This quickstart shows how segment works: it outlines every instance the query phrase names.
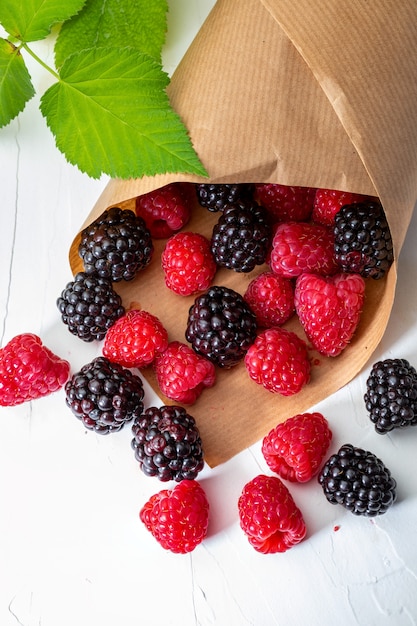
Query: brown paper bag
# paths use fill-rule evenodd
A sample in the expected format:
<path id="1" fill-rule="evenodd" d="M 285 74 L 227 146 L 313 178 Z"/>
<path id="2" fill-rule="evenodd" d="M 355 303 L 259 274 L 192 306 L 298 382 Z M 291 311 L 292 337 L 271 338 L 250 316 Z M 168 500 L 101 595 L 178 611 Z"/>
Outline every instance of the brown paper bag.
<path id="1" fill-rule="evenodd" d="M 318 0 L 218 0 L 172 77 L 169 92 L 171 102 L 189 130 L 194 145 L 213 182 L 268 182 L 330 188 L 379 196 L 386 211 L 394 242 L 395 261 L 386 279 L 377 281 L 368 278 L 364 311 L 354 339 L 338 358 L 326 358 L 312 351 L 312 381 L 297 395 L 287 398 L 271 394 L 250 380 L 242 364 L 228 371 L 219 371 L 215 387 L 204 391 L 197 403 L 188 409 L 198 422 L 208 464 L 214 467 L 263 437 L 272 427 L 296 413 L 306 411 L 351 380 L 370 358 L 386 329 L 395 293 L 397 261 L 417 197 L 417 17 L 414 0 Z M 165 242 L 156 241 L 154 261 L 131 283 L 115 285 L 126 307 L 137 306 L 160 316 L 172 339 L 183 341 L 188 310 L 194 299 L 178 297 L 165 288 L 158 258 Z M 89 224 L 109 206 L 134 207 L 136 196 L 174 181 L 208 182 L 204 179 L 178 174 L 124 181 L 111 179 L 82 227 Z M 243 293 L 252 277 L 266 268 L 262 267 L 246 275 L 220 269 L 214 282 L 225 284 Z M 196 230 L 209 237 L 217 217 L 196 206 L 186 230 Z M 70 263 L 74 273 L 82 269 L 76 236 L 70 251 Z M 285 325 L 305 338 L 295 318 Z M 151 369 L 143 372 L 158 393 Z"/>

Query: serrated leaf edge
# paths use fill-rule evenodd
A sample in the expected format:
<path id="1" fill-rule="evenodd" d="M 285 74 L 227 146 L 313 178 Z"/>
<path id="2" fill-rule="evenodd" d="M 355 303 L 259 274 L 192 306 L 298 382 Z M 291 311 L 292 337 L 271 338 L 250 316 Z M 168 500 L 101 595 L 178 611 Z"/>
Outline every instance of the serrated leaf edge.
<path id="1" fill-rule="evenodd" d="M 16 107 L 15 111 L 9 118 L 2 122 L 0 117 L 0 128 L 3 128 L 7 126 L 25 109 L 28 102 L 33 98 L 36 93 L 32 83 L 32 79 L 25 63 L 25 67 L 29 78 L 30 85 L 32 89 L 31 95 L 23 101 L 22 101 L 20 105 Z M 12 42 L 7 39 L 1 38 L 5 42 L 10 45 L 13 50 L 13 54 L 21 56 L 20 47 L 16 46 Z M 0 84 L 0 92 L 1 90 L 1 83 Z M 12 54 L 11 57 L 12 60 Z"/>

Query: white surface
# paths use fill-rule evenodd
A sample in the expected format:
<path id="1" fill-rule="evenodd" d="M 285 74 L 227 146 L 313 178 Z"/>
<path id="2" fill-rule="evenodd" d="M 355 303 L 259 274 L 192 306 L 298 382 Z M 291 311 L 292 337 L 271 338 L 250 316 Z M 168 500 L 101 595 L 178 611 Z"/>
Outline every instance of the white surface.
<path id="1" fill-rule="evenodd" d="M 0 411 L 0 625 L 5 626 L 163 626 L 329 625 L 403 626 L 417 623 L 417 454 L 417 428 L 383 437 L 375 433 L 364 408 L 363 395 L 369 366 L 352 383 L 316 407 L 328 418 L 334 434 L 331 452 L 347 441 L 371 450 L 383 459 L 398 481 L 398 501 L 386 515 L 372 520 L 354 517 L 340 507 L 329 505 L 316 482 L 290 488 L 309 528 L 306 541 L 284 554 L 266 556 L 254 552 L 239 528 L 236 505 L 242 486 L 259 472 L 269 473 L 260 451 L 260 442 L 214 470 L 206 468 L 200 478 L 212 505 L 209 537 L 192 554 L 182 556 L 164 552 L 138 520 L 138 511 L 150 495 L 168 486 L 145 477 L 138 469 L 130 447 L 130 427 L 108 437 L 87 433 L 66 407 L 62 391 L 39 401 Z M 72 337 L 61 323 L 54 301 L 71 276 L 67 255 L 73 237 L 107 181 L 92 181 L 64 162 L 33 99 L 22 116 L 0 132 L 0 262 L 0 332 L 1 346 L 21 331 L 38 333 L 50 348 L 69 360 L 74 371 L 97 355 L 100 348 Z M 398 291 L 387 333 L 371 361 L 388 357 L 404 357 L 417 365 L 416 216 L 413 220 L 400 258 Z M 187 0 L 171 2 L 170 27 L 165 59 L 167 70 L 172 71 L 214 2 Z M 40 94 L 49 80 L 31 65 L 34 82 Z"/>

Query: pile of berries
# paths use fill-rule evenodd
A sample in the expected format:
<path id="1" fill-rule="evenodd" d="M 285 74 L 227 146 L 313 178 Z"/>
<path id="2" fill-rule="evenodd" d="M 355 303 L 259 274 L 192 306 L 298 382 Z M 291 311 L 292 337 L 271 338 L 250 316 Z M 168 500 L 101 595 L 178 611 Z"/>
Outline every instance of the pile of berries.
<path id="1" fill-rule="evenodd" d="M 154 367 L 160 391 L 170 400 L 193 404 L 203 391 L 215 383 L 216 368 L 230 368 L 242 362 L 249 378 L 269 391 L 286 396 L 297 393 L 310 381 L 310 347 L 329 357 L 337 356 L 348 346 L 355 333 L 362 313 L 367 278 L 380 279 L 386 274 L 393 260 L 392 240 L 382 207 L 378 200 L 361 195 L 331 190 L 270 184 L 207 184 L 173 183 L 136 198 L 135 211 L 112 206 L 83 230 L 80 237 L 79 254 L 85 267 L 63 291 L 57 302 L 63 321 L 71 332 L 86 341 L 104 340 L 103 356 L 125 367 Z M 160 261 L 166 287 L 179 296 L 194 296 L 194 302 L 189 310 L 183 341 L 173 349 L 162 321 L 144 311 L 125 311 L 113 283 L 131 280 L 152 261 L 154 238 L 166 239 Z M 210 238 L 186 229 L 194 202 L 218 216 Z M 215 282 L 218 268 L 251 275 L 243 293 Z M 305 339 L 281 327 L 295 315 L 299 318 Z"/>
<path id="2" fill-rule="evenodd" d="M 337 356 L 348 346 L 357 329 L 364 303 L 366 278 L 380 279 L 385 276 L 393 260 L 393 249 L 390 231 L 381 204 L 374 198 L 346 192 L 271 184 L 249 185 L 197 185 L 197 197 L 201 206 L 221 214 L 213 230 L 211 252 L 218 266 L 225 266 L 239 272 L 249 271 L 266 264 L 268 269 L 258 273 L 251 279 L 243 296 L 255 316 L 259 332 L 282 326 L 296 313 L 307 338 L 312 347 L 324 356 Z M 287 395 L 298 392 L 309 380 L 309 367 L 303 358 L 299 363 L 300 384 L 294 386 L 290 381 L 286 390 L 267 381 L 276 369 L 281 369 L 285 357 L 289 368 L 290 354 L 283 341 L 285 334 L 281 333 L 280 341 L 268 344 L 268 350 L 259 354 L 256 361 L 248 355 L 245 362 L 250 377 L 271 391 Z M 217 322 L 217 316 L 209 307 L 203 309 L 197 345 L 204 345 L 204 355 L 218 365 L 217 359 L 209 348 L 210 340 L 217 346 L 219 340 L 213 327 Z M 194 307 L 187 323 L 187 340 L 193 344 Z M 199 308 L 199 299 L 210 298 L 208 290 L 196 300 L 195 307 Z M 263 211 L 256 219 L 256 229 L 253 221 L 254 209 Z M 229 345 L 230 352 L 239 345 L 236 338 L 234 347 Z M 260 235 L 260 227 L 265 227 L 264 235 Z M 364 253 L 358 260 L 358 249 Z M 268 245 L 268 226 L 271 232 Z M 249 348 L 254 353 L 256 345 Z M 238 298 L 235 305 L 241 306 Z"/>
<path id="3" fill-rule="evenodd" d="M 310 345 L 325 356 L 337 356 L 346 348 L 356 331 L 363 305 L 366 279 L 383 279 L 393 261 L 392 240 L 382 206 L 376 199 L 346 192 L 268 184 L 198 185 L 177 183 L 136 198 L 135 212 L 112 207 L 81 232 L 79 253 L 85 267 L 65 288 L 56 301 L 63 321 L 71 333 L 86 341 L 103 341 L 102 354 L 70 377 L 70 365 L 46 348 L 36 335 L 19 335 L 0 352 L 0 404 L 8 406 L 35 399 L 64 387 L 67 405 L 86 428 L 101 434 L 116 432 L 132 421 L 132 448 L 143 474 L 179 484 L 152 496 L 140 511 L 140 520 L 164 548 L 181 554 L 193 550 L 207 535 L 209 512 L 208 498 L 196 478 L 204 466 L 203 445 L 195 419 L 180 404 L 193 404 L 204 390 L 215 385 L 217 367 L 229 369 L 243 362 L 249 378 L 271 392 L 286 396 L 298 393 L 310 380 L 311 363 L 306 342 L 282 326 L 296 313 Z M 239 523 L 253 548 L 264 553 L 283 552 L 303 540 L 308 532 L 301 513 L 284 481 L 306 483 L 316 476 L 329 503 L 340 503 L 355 514 L 371 516 L 384 513 L 396 499 L 396 482 L 382 462 L 371 453 L 347 443 L 322 464 L 333 437 L 326 419 L 319 413 L 306 413 L 294 416 L 272 430 L 262 441 L 262 454 L 274 477 L 261 474 L 245 485 L 238 502 Z M 150 312 L 133 309 L 126 311 L 113 283 L 132 280 L 153 261 L 153 239 L 167 239 L 161 260 L 167 288 L 181 296 L 195 296 L 186 323 L 184 342 L 171 341 L 162 321 Z M 399 359 L 376 363 L 368 379 L 364 403 L 379 434 L 417 423 L 417 372 L 407 361 Z M 163 395 L 180 405 L 145 408 L 141 375 L 130 370 L 152 367 Z M 185 229 L 195 200 L 204 208 L 219 215 L 210 239 Z M 256 271 L 243 294 L 213 282 L 219 266 L 241 273 Z"/>
<path id="4" fill-rule="evenodd" d="M 230 368 L 243 361 L 249 377 L 272 392 L 287 395 L 300 391 L 309 381 L 311 365 L 306 346 L 298 351 L 297 381 L 271 385 L 275 370 L 293 369 L 293 345 L 300 346 L 301 338 L 276 331 L 296 314 L 309 344 L 323 356 L 337 356 L 348 346 L 356 331 L 362 313 L 367 276 L 378 280 L 385 275 L 393 260 L 391 235 L 380 203 L 374 198 L 348 192 L 273 184 L 183 184 L 181 188 L 171 185 L 136 199 L 136 212 L 151 224 L 154 210 L 154 223 L 169 220 L 169 212 L 160 208 L 166 203 L 178 219 L 167 238 L 161 259 L 166 286 L 176 294 L 196 297 L 187 318 L 183 352 L 188 344 L 200 358 L 222 368 Z M 188 188 L 188 199 L 194 187 L 194 198 L 201 207 L 219 215 L 210 239 L 185 229 L 190 213 L 183 205 L 187 194 L 183 188 Z M 255 271 L 243 293 L 215 283 L 216 273 L 221 266 L 234 272 L 247 273 Z M 162 393 L 170 399 L 178 400 L 178 396 L 167 395 L 168 388 L 174 389 L 175 385 L 166 385 L 160 367 L 157 378 Z M 267 351 L 259 348 L 266 331 L 274 335 L 275 341 L 266 342 Z M 359 262 L 356 252 L 367 238 L 366 253 Z M 201 390 L 212 385 L 197 382 L 190 387 Z M 189 399 L 197 400 L 198 394 L 189 394 Z M 366 215 L 367 206 L 372 216 L 371 222 Z M 146 217 L 143 207 L 146 203 L 149 213 Z"/>

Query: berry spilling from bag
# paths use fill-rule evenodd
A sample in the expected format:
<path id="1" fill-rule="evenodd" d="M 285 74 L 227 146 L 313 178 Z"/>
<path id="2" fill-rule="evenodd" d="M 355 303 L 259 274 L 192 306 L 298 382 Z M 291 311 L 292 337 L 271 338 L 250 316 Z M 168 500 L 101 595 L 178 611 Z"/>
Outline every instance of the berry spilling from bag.
<path id="1" fill-rule="evenodd" d="M 314 363 L 310 356 L 311 349 L 329 359 L 339 356 L 353 340 L 361 317 L 368 281 L 384 279 L 393 261 L 393 245 L 388 223 L 379 199 L 348 192 L 273 184 L 208 184 L 174 183 L 135 199 L 135 210 L 110 207 L 81 232 L 78 251 L 83 267 L 57 297 L 57 308 L 68 331 L 85 342 L 102 341 L 102 354 L 71 375 L 69 363 L 50 352 L 34 334 L 19 335 L 0 351 L 0 404 L 10 406 L 47 395 L 63 387 L 67 406 L 88 430 L 107 435 L 131 424 L 134 456 L 145 476 L 179 483 L 172 489 L 163 490 L 151 497 L 140 511 L 140 520 L 164 548 L 181 554 L 191 551 L 206 538 L 209 524 L 209 500 L 197 478 L 204 467 L 204 444 L 191 408 L 205 390 L 216 386 L 217 373 L 244 364 L 248 385 L 258 385 L 265 394 L 295 395 L 309 384 Z M 384 464 L 372 453 L 347 443 L 325 460 L 333 436 L 327 420 L 318 412 L 297 414 L 272 429 L 261 442 L 266 467 L 275 475 L 260 474 L 244 486 L 236 506 L 240 525 L 250 544 L 261 553 L 285 552 L 308 535 L 303 516 L 290 491 L 291 483 L 307 483 L 315 477 L 329 503 L 340 504 L 356 515 L 372 516 L 384 513 L 396 500 L 396 482 Z M 382 434 L 417 423 L 417 372 L 404 358 L 375 363 L 368 379 L 364 402 L 376 431 Z M 160 263 L 166 288 L 178 298 L 192 297 L 182 340 L 172 340 L 162 318 L 134 303 L 127 307 L 116 286 L 134 280 L 153 263 Z M 141 372 L 145 368 L 152 368 L 160 391 L 169 404 L 159 407 L 146 407 Z M 186 229 L 197 201 L 199 209 L 217 218 L 210 237 Z M 217 281 L 219 268 L 243 276 L 255 272 L 241 292 Z M 296 315 L 305 337 L 284 326 Z M 160 259 L 155 254 L 155 240 L 165 240 Z"/>
<path id="2" fill-rule="evenodd" d="M 83 268 L 65 288 L 58 300 L 59 311 L 70 332 L 87 341 L 105 339 L 104 356 L 126 367 L 154 366 L 159 390 L 167 399 L 192 404 L 206 388 L 215 386 L 216 368 L 229 369 L 241 362 L 245 364 L 248 381 L 254 381 L 270 392 L 287 396 L 298 393 L 310 380 L 311 361 L 308 350 L 316 350 L 321 356 L 334 357 L 342 353 L 354 338 L 363 310 L 367 280 L 383 280 L 393 261 L 393 243 L 382 205 L 376 198 L 342 191 L 270 184 L 208 184 L 172 183 L 135 199 L 134 208 L 110 207 L 82 231 L 78 249 Z M 140 300 L 140 272 L 155 263 L 160 265 L 167 290 L 181 297 L 194 297 L 193 305 L 189 307 L 183 336 L 176 343 L 175 353 L 160 341 L 164 331 L 164 319 L 154 319 L 154 333 L 137 312 L 125 309 L 117 292 L 117 284 L 137 279 Z M 210 237 L 186 228 L 195 209 L 217 215 Z M 220 268 L 239 275 L 250 275 L 243 291 L 218 282 Z M 301 325 L 304 337 L 282 327 L 295 316 Z M 192 375 L 190 349 L 199 357 L 198 376 Z M 165 239 L 160 259 L 154 255 L 154 241 Z M 181 379 L 190 378 L 190 389 L 174 374 L 182 358 Z M 190 376 L 185 375 L 184 360 L 187 353 Z M 155 313 L 140 310 L 142 316 Z M 203 363 L 209 374 L 202 375 Z"/>

